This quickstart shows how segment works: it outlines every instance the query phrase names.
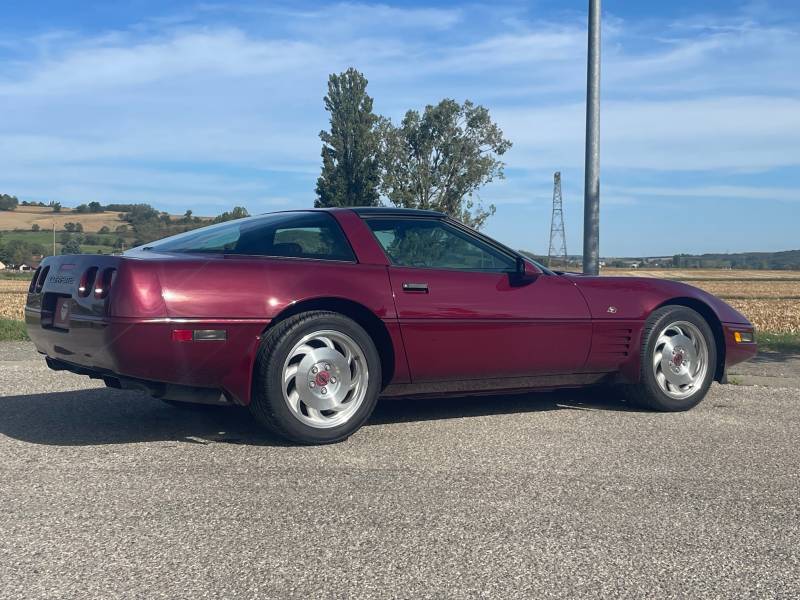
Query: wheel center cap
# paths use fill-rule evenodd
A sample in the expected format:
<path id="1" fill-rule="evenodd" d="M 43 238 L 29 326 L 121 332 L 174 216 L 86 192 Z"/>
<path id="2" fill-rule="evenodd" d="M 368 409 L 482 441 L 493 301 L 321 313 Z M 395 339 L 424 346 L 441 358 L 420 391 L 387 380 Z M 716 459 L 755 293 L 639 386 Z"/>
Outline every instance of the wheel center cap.
<path id="1" fill-rule="evenodd" d="M 330 381 L 330 376 L 329 372 L 325 371 L 320 371 L 315 378 L 315 382 L 317 386 L 327 386 Z"/>
<path id="2" fill-rule="evenodd" d="M 678 352 L 673 356 L 672 361 L 672 362 L 675 367 L 679 367 L 683 365 L 684 361 L 684 355 L 682 352 Z"/>

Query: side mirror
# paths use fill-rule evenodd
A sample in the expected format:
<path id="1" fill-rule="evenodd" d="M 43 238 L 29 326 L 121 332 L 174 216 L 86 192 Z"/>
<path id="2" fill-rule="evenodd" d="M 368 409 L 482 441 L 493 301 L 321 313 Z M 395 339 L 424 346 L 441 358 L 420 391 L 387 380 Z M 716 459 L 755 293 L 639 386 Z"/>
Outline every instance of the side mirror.
<path id="1" fill-rule="evenodd" d="M 515 272 L 511 274 L 511 285 L 523 285 L 534 281 L 542 272 L 533 264 L 518 256 L 516 263 L 516 268 Z"/>

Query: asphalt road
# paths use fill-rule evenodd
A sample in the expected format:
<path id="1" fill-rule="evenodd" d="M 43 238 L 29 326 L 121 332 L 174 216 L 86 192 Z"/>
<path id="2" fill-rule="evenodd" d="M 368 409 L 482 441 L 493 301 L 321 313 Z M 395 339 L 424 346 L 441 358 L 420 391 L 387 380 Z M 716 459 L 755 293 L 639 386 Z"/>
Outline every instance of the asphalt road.
<path id="1" fill-rule="evenodd" d="M 634 412 L 614 400 L 583 392 L 540 393 L 521 396 L 418 401 L 382 400 L 372 421 L 346 443 L 324 447 L 290 447 L 260 433 L 242 410 L 230 409 L 182 410 L 137 394 L 104 389 L 81 377 L 47 371 L 28 344 L 0 344 L 0 598 L 368 598 L 727 597 L 797 598 L 800 591 L 800 388 L 715 386 L 705 403 L 687 414 Z"/>

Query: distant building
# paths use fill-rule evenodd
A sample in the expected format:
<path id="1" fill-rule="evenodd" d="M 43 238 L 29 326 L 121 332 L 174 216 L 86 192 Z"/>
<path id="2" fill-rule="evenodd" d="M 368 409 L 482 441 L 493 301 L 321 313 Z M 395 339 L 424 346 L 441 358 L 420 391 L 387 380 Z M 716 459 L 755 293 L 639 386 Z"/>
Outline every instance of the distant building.
<path id="1" fill-rule="evenodd" d="M 4 263 L 0 261 L 0 270 L 5 270 L 7 268 L 5 264 L 6 263 Z"/>
<path id="2" fill-rule="evenodd" d="M 16 267 L 16 271 L 17 270 L 21 272 L 32 271 L 38 268 L 39 262 L 35 261 L 31 261 L 26 263 L 22 263 Z"/>

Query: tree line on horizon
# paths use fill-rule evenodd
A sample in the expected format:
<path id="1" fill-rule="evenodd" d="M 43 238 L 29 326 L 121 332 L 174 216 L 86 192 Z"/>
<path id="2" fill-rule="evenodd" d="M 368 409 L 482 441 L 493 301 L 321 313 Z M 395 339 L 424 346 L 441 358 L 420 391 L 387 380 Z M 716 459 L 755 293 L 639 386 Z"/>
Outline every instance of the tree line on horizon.
<path id="1" fill-rule="evenodd" d="M 249 216 L 248 210 L 240 205 L 211 218 L 193 216 L 193 210 L 187 210 L 181 217 L 175 217 L 166 212 L 157 210 L 148 204 L 138 203 L 125 204 L 117 203 L 103 205 L 97 201 L 76 206 L 71 214 L 81 214 L 111 212 L 122 213 L 121 219 L 125 222 L 112 229 L 104 225 L 95 233 L 85 233 L 82 222 L 66 222 L 58 233 L 58 240 L 61 254 L 82 254 L 84 245 L 107 247 L 109 252 L 118 252 L 128 248 L 148 243 L 158 239 L 204 226 Z M 0 262 L 15 265 L 27 263 L 52 253 L 52 244 L 42 244 L 38 237 L 32 240 L 22 239 L 16 235 L 13 239 L 4 240 L 0 231 Z M 14 211 L 18 206 L 36 206 L 53 208 L 54 212 L 61 212 L 61 203 L 21 202 L 14 196 L 0 193 L 0 210 Z M 28 232 L 33 234 L 40 233 L 40 226 L 34 223 Z M 19 229 L 14 234 L 23 233 Z"/>
<path id="2" fill-rule="evenodd" d="M 329 75 L 328 92 L 324 99 L 325 109 L 330 115 L 330 129 L 319 133 L 322 143 L 322 168 L 316 186 L 315 207 L 379 206 L 383 197 L 396 207 L 437 210 L 445 213 L 479 230 L 495 211 L 494 205 L 483 206 L 476 196 L 479 189 L 496 178 L 504 179 L 504 163 L 499 159 L 512 145 L 489 115 L 489 110 L 466 99 L 462 104 L 447 98 L 434 105 L 427 105 L 423 111 L 409 110 L 398 124 L 373 112 L 373 99 L 367 93 L 367 78 L 352 66 L 343 73 Z"/>

